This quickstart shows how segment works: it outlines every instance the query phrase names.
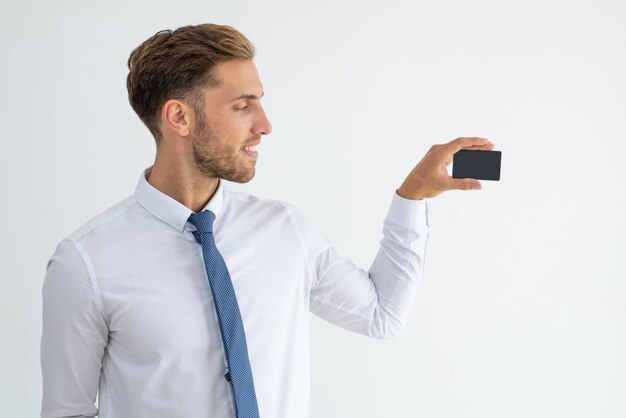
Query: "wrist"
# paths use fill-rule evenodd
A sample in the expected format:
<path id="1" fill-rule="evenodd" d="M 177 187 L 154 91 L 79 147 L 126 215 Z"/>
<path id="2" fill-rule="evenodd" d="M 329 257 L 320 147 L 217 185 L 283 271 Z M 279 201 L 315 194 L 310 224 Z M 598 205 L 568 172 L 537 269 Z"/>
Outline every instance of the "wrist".
<path id="1" fill-rule="evenodd" d="M 396 192 L 400 197 L 411 200 L 422 200 L 427 197 L 422 193 L 416 192 L 410 192 L 406 191 L 402 186 L 400 188 L 396 189 Z"/>

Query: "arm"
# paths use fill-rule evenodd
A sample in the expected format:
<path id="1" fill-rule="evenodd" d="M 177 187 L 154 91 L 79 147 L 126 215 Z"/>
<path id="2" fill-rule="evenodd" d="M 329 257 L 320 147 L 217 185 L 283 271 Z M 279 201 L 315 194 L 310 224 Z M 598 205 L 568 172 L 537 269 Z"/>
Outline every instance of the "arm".
<path id="1" fill-rule="evenodd" d="M 452 179 L 445 168 L 452 162 L 453 155 L 461 149 L 482 150 L 493 150 L 493 144 L 483 138 L 463 137 L 442 145 L 433 146 L 407 177 L 394 196 L 391 206 L 383 225 L 383 235 L 378 252 L 368 272 L 356 266 L 350 261 L 339 256 L 322 233 L 310 222 L 304 222 L 302 229 L 314 278 L 311 291 L 311 311 L 322 318 L 350 330 L 373 337 L 383 338 L 397 335 L 403 327 L 411 306 L 423 268 L 428 238 L 428 224 L 426 203 L 423 198 L 432 198 L 448 190 L 467 190 L 480 189 L 480 182 L 474 179 Z"/>
<path id="2" fill-rule="evenodd" d="M 43 308 L 43 322 L 41 344 L 41 363 L 43 382 L 43 395 L 41 416 L 45 418 L 60 417 L 92 417 L 98 414 L 94 403 L 98 388 L 102 359 L 108 336 L 108 328 L 101 313 L 89 271 L 85 262 L 75 243 L 69 240 L 63 240 L 58 246 L 48 262 L 46 274 L 42 290 Z"/>
<path id="3" fill-rule="evenodd" d="M 315 279 L 311 291 L 310 310 L 318 316 L 332 323 L 355 332 L 377 338 L 384 338 L 398 335 L 403 327 L 410 310 L 423 269 L 428 235 L 427 207 L 425 201 L 416 201 L 405 199 L 395 193 L 383 226 L 383 235 L 378 252 L 368 272 L 356 266 L 350 260 L 340 257 L 322 233 L 312 224 L 305 225 L 303 231 L 307 234 L 312 248 L 316 248 L 310 256 Z"/>

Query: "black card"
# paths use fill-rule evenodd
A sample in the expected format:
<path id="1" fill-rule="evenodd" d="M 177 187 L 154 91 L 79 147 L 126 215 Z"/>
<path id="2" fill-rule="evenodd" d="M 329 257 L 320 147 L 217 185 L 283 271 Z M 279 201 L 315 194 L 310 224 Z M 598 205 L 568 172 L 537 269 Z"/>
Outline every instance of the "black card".
<path id="1" fill-rule="evenodd" d="M 453 155 L 453 169 L 452 178 L 471 178 L 479 180 L 493 180 L 500 181 L 501 157 L 501 151 L 461 150 Z"/>

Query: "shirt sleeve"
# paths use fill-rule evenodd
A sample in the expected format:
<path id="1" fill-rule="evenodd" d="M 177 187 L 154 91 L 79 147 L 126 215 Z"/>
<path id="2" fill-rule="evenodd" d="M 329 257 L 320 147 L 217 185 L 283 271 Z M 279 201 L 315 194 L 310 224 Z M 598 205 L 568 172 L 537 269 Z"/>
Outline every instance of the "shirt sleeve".
<path id="1" fill-rule="evenodd" d="M 385 338 L 397 336 L 403 328 L 408 315 L 423 271 L 429 230 L 426 200 L 406 200 L 395 192 L 383 225 L 383 234 L 377 254 L 368 271 L 357 266 L 351 261 L 339 255 L 322 231 L 303 215 L 301 226 L 313 277 L 310 296 L 310 310 L 319 317 L 346 329 L 365 335 L 377 338 Z"/>
<path id="2" fill-rule="evenodd" d="M 75 242 L 68 239 L 61 241 L 48 262 L 42 291 L 43 307 L 43 322 L 41 344 L 41 365 L 43 381 L 43 392 L 41 418 L 59 417 L 91 417 L 97 415 L 95 403 L 98 388 L 103 354 L 108 340 L 108 327 L 101 313 L 88 267 Z"/>

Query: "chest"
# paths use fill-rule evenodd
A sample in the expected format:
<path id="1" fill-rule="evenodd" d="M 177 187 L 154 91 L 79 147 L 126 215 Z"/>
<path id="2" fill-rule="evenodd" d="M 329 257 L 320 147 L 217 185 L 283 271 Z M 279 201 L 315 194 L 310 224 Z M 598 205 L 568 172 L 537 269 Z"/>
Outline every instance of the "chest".
<path id="1" fill-rule="evenodd" d="M 136 242 L 125 245 L 125 254 L 118 255 L 126 261 L 116 264 L 114 256 L 95 265 L 97 280 L 112 341 L 126 355 L 139 358 L 158 357 L 165 353 L 178 353 L 183 356 L 212 352 L 221 346 L 218 321 L 201 248 L 190 233 L 173 236 L 136 237 Z M 308 310 L 309 279 L 308 264 L 298 236 L 290 231 L 276 229 L 261 240 L 244 231 L 228 235 L 216 235 L 216 244 L 228 269 L 250 345 L 261 345 L 283 334 L 294 317 L 302 318 Z"/>

